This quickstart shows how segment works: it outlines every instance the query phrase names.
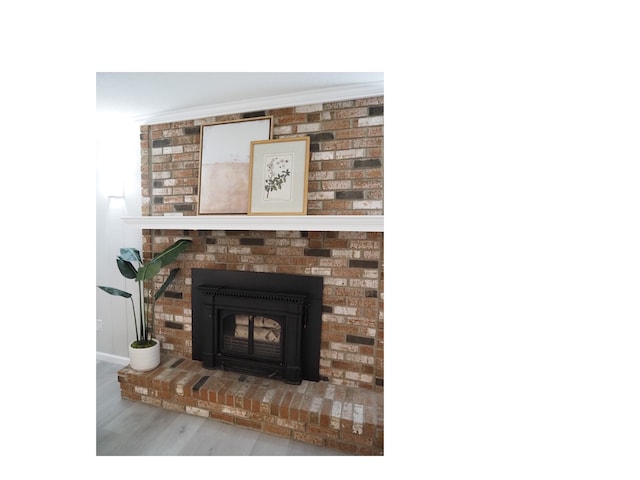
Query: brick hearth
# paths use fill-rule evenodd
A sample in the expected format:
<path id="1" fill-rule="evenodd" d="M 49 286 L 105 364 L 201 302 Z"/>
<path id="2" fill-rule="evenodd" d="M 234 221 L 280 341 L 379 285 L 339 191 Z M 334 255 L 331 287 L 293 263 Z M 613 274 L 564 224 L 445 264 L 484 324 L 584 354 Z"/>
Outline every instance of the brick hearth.
<path id="1" fill-rule="evenodd" d="M 302 381 L 301 385 L 289 385 L 280 380 L 275 380 L 226 371 L 205 369 L 200 361 L 190 360 L 163 352 L 161 366 L 149 372 L 138 372 L 127 366 L 118 372 L 122 398 L 132 400 L 174 411 L 213 419 L 279 436 L 358 455 L 383 455 L 383 394 L 364 389 L 333 384 L 325 381 L 319 382 Z"/>

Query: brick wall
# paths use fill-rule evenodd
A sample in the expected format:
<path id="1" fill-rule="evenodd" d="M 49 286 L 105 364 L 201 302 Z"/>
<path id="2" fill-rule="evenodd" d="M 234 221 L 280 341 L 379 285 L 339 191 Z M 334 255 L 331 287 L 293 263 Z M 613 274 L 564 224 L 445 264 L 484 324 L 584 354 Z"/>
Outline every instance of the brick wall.
<path id="1" fill-rule="evenodd" d="M 383 383 L 383 233 L 369 232 L 241 231 L 204 231 L 144 230 L 143 235 L 143 253 L 146 259 L 179 238 L 190 237 L 194 243 L 181 258 L 181 275 L 157 305 L 156 330 L 164 348 L 186 358 L 191 356 L 190 268 L 209 268 L 324 276 L 321 372 L 330 382 L 381 391 Z M 200 159 L 200 125 L 266 115 L 273 116 L 273 139 L 306 135 L 312 140 L 308 192 L 308 215 L 362 215 L 383 213 L 383 96 L 347 101 L 308 105 L 146 126 L 141 126 L 143 215 L 160 215 L 177 212 L 187 215 L 197 215 L 199 163 Z"/>

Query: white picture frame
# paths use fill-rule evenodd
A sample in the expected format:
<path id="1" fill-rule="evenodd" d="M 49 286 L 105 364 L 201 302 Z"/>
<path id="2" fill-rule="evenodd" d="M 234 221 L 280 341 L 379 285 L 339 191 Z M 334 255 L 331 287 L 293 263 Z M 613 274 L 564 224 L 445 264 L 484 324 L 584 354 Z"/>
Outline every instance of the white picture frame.
<path id="1" fill-rule="evenodd" d="M 198 215 L 217 214 L 246 214 L 248 210 L 248 201 L 251 142 L 257 140 L 270 140 L 272 132 L 273 116 L 264 116 L 204 125 L 201 127 L 200 162 L 198 197 Z"/>

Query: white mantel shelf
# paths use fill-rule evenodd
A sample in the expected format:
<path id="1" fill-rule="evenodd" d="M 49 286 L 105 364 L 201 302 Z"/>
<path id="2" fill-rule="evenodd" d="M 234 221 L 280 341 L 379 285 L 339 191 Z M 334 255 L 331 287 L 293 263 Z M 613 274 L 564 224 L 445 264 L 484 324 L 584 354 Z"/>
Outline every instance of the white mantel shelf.
<path id="1" fill-rule="evenodd" d="M 199 215 L 197 216 L 137 216 L 121 217 L 127 225 L 144 229 L 206 230 L 264 230 L 307 231 L 341 231 L 364 232 L 383 232 L 384 215 L 305 215 L 269 216 L 237 215 Z"/>

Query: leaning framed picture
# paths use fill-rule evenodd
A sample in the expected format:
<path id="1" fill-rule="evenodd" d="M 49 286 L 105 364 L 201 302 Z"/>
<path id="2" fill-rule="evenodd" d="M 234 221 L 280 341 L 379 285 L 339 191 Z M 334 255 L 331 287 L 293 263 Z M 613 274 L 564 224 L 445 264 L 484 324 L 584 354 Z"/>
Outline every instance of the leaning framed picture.
<path id="1" fill-rule="evenodd" d="M 251 142 L 258 140 L 270 140 L 272 131 L 272 116 L 265 116 L 205 125 L 201 126 L 201 154 L 198 197 L 198 214 L 246 214 L 248 210 L 250 155 Z"/>
<path id="2" fill-rule="evenodd" d="M 307 215 L 307 201 L 310 142 L 309 137 L 296 137 L 272 140 L 251 142 L 250 180 L 249 189 L 249 215 Z"/>

